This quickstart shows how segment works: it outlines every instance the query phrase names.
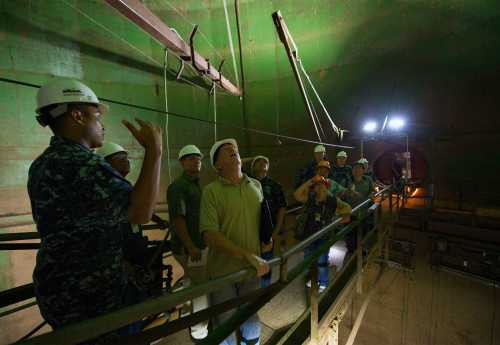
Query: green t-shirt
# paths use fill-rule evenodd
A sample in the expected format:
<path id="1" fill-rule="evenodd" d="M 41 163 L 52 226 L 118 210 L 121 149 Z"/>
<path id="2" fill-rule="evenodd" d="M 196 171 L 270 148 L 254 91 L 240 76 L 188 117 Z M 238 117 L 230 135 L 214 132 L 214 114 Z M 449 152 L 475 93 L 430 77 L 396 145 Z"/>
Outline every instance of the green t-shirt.
<path id="1" fill-rule="evenodd" d="M 352 182 L 351 187 L 354 186 L 354 191 L 360 194 L 359 196 L 354 195 L 349 193 L 347 197 L 347 201 L 353 208 L 369 198 L 373 191 L 373 182 L 370 177 L 363 175 L 361 181 L 358 182 L 354 181 Z"/>
<path id="2" fill-rule="evenodd" d="M 200 215 L 200 234 L 206 231 L 215 232 L 221 232 L 226 238 L 238 246 L 260 256 L 260 240 L 259 236 L 261 207 L 263 199 L 263 194 L 261 185 L 258 181 L 243 174 L 241 181 L 236 185 L 225 179 L 219 178 L 205 187 L 202 195 Z M 241 270 L 250 265 L 244 260 L 228 256 L 210 248 L 208 258 L 208 270 L 210 279 Z"/>
<path id="3" fill-rule="evenodd" d="M 331 179 L 328 179 L 329 183 L 330 181 L 330 185 L 329 192 L 330 192 L 332 196 L 336 196 L 337 193 L 341 192 L 346 190 L 347 189 L 335 181 Z"/>
<path id="4" fill-rule="evenodd" d="M 184 174 L 179 177 L 168 187 L 167 194 L 167 199 L 169 212 L 170 224 L 172 228 L 172 237 L 171 241 L 172 245 L 172 251 L 177 254 L 181 254 L 183 246 L 182 242 L 176 234 L 173 222 L 173 219 L 178 216 L 184 217 L 189 235 L 194 244 L 200 249 L 204 248 L 204 246 L 199 230 L 200 203 L 202 191 L 197 178 L 192 177 L 186 174 Z"/>

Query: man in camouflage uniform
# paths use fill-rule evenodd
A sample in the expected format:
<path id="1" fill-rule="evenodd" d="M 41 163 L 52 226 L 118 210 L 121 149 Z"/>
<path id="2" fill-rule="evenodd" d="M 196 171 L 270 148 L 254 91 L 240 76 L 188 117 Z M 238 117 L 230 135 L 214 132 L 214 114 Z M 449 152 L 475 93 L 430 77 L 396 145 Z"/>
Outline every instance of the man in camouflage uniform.
<path id="1" fill-rule="evenodd" d="M 140 176 L 134 188 L 124 179 L 101 157 L 90 150 L 102 145 L 104 134 L 101 116 L 107 109 L 87 86 L 75 80 L 56 79 L 41 87 L 37 97 L 37 120 L 43 126 L 49 126 L 54 134 L 47 149 L 32 164 L 29 170 L 28 188 L 33 214 L 41 240 L 33 277 L 36 297 L 42 316 L 54 328 L 97 316 L 122 307 L 127 278 L 123 270 L 122 261 L 123 234 L 119 224 L 128 221 L 135 224 L 147 222 L 150 218 L 155 204 L 158 190 L 161 153 L 161 131 L 145 121 L 137 120 L 140 125 L 139 130 L 127 121 L 123 122 L 146 151 Z M 120 332 L 113 332 L 91 342 L 100 343 L 115 337 Z"/>

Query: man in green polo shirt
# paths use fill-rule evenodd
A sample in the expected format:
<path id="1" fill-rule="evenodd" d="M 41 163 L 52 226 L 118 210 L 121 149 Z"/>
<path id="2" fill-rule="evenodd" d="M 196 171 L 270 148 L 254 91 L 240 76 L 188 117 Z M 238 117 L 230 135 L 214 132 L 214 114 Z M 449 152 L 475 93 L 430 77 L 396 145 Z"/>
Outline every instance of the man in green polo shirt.
<path id="1" fill-rule="evenodd" d="M 203 156 L 199 149 L 193 145 L 187 145 L 180 150 L 178 158 L 183 168 L 183 174 L 176 179 L 168 188 L 167 193 L 167 200 L 168 204 L 170 221 L 173 229 L 171 242 L 172 244 L 172 250 L 176 259 L 182 266 L 184 270 L 184 277 L 185 287 L 191 283 L 195 284 L 199 284 L 207 280 L 206 267 L 202 260 L 204 246 L 199 229 L 199 217 L 200 211 L 201 189 L 199 183 L 199 176 L 201 169 L 201 160 Z M 191 327 L 191 336 L 196 340 L 205 338 L 208 334 L 208 321 L 204 321 Z M 208 308 L 208 300 L 207 296 L 201 296 L 196 298 L 192 302 L 193 312 Z"/>
<path id="2" fill-rule="evenodd" d="M 373 182 L 371 178 L 365 175 L 365 171 L 362 160 L 359 160 L 353 165 L 352 170 L 353 180 L 348 190 L 347 197 L 347 202 L 353 207 L 357 206 L 366 200 L 372 197 L 374 189 Z"/>
<path id="3" fill-rule="evenodd" d="M 232 138 L 215 142 L 210 151 L 212 165 L 219 175 L 218 179 L 205 187 L 202 197 L 200 215 L 200 231 L 205 242 L 209 247 L 208 265 L 209 275 L 212 279 L 235 272 L 252 265 L 257 271 L 257 276 L 262 276 L 270 270 L 266 261 L 260 258 L 261 245 L 260 236 L 260 226 L 261 204 L 263 200 L 263 194 L 260 182 L 241 173 L 241 161 L 236 141 Z M 260 280 L 255 277 L 242 282 L 228 285 L 213 293 L 211 299 L 214 305 L 246 294 L 260 287 Z M 256 313 L 240 326 L 242 345 L 259 345 L 261 326 Z M 215 323 L 219 325 L 228 319 L 236 310 L 232 310 L 217 316 Z M 222 345 L 232 345 L 236 344 L 235 334 L 222 341 Z"/>

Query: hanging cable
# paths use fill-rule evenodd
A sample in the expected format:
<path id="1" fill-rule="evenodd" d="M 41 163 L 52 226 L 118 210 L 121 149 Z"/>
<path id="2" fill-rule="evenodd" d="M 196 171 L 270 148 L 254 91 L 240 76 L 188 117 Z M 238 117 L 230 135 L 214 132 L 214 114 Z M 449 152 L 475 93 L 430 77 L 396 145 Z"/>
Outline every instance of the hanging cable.
<path id="1" fill-rule="evenodd" d="M 314 105 L 313 101 L 309 95 L 307 90 L 304 86 L 304 94 L 308 101 L 310 105 L 311 111 L 313 115 L 315 120 L 315 124 L 319 129 L 322 135 L 323 135 L 323 139 L 322 140 L 320 136 L 320 141 L 326 141 L 327 136 L 321 124 L 321 121 Z M 292 38 L 292 41 L 295 48 L 295 57 L 299 66 L 302 66 L 300 58 L 298 58 L 298 51 L 295 45 Z M 307 74 L 305 73 L 303 67 L 302 69 L 302 73 L 308 78 Z M 299 70 L 300 74 L 301 70 Z"/>
<path id="2" fill-rule="evenodd" d="M 321 133 L 322 133 L 323 139 L 320 140 L 322 141 L 326 141 L 327 136 L 321 124 L 318 114 L 314 105 L 314 103 L 310 98 L 306 90 L 306 97 L 308 98 L 311 105 L 311 109 L 313 114 L 315 118 Z"/>
<path id="3" fill-rule="evenodd" d="M 227 8 L 227 1 L 223 0 L 224 11 L 225 15 L 227 31 L 229 45 L 231 53 L 233 64 L 234 71 L 236 82 L 237 87 L 240 88 L 239 79 L 237 68 L 236 59 L 233 43 L 232 35 L 230 25 L 229 16 Z"/>
<path id="4" fill-rule="evenodd" d="M 216 95 L 217 93 L 215 88 L 214 87 L 213 94 L 213 104 L 214 122 L 214 142 L 218 141 L 217 140 L 217 110 Z"/>
<path id="5" fill-rule="evenodd" d="M 163 2 L 168 6 L 181 17 L 182 17 L 185 22 L 189 24 L 191 28 L 195 25 L 195 24 L 190 21 L 187 17 L 168 1 Z M 200 29 L 199 34 L 205 41 L 213 50 L 218 57 L 222 60 L 223 58 L 219 53 L 215 47 L 210 41 L 205 34 L 204 34 Z"/>
<path id="6" fill-rule="evenodd" d="M 243 127 L 226 123 L 217 122 L 217 125 L 238 130 L 269 136 L 300 142 L 314 144 L 322 144 L 329 147 L 335 147 L 349 149 L 354 149 L 354 146 L 331 144 L 313 140 L 279 134 L 273 132 L 261 130 L 253 128 Z M 161 114 L 167 114 L 179 118 L 195 121 L 212 125 L 215 121 L 200 119 L 195 117 L 173 112 L 134 104 L 126 102 L 118 101 L 101 97 L 99 99 L 105 102 L 147 111 L 155 112 Z M 40 88 L 40 85 L 18 81 L 6 78 L 0 77 L 0 81 L 36 88 Z"/>
<path id="7" fill-rule="evenodd" d="M 310 78 L 303 65 L 301 60 L 299 59 L 298 58 L 300 68 L 301 68 L 302 72 L 305 76 L 307 81 L 308 81 L 310 87 L 313 91 L 322 109 L 330 123 L 334 132 L 339 136 L 340 135 L 340 131 L 333 121 L 328 111 L 324 105 Z"/>
<path id="8" fill-rule="evenodd" d="M 331 125 L 333 130 L 340 139 L 342 135 L 342 131 L 335 125 L 314 86 L 303 65 L 299 55 L 298 48 L 286 24 L 278 10 L 273 16 L 276 24 L 279 23 L 278 27 L 282 30 L 285 37 L 279 39 L 284 39 L 289 43 L 285 45 L 288 52 L 290 49 L 290 56 L 300 68 L 298 72 L 302 71 L 321 106 Z M 307 94 L 307 92 L 304 87 L 304 92 L 308 101 L 313 106 Z"/>
<path id="9" fill-rule="evenodd" d="M 309 115 L 319 141 L 322 141 L 321 137 L 311 106 L 304 84 L 302 80 L 298 66 L 298 49 L 280 12 L 278 11 L 273 13 L 272 17 L 278 33 L 280 40 L 283 44 L 290 64 L 297 83 L 302 97 L 304 102 L 307 113 Z"/>
<path id="10" fill-rule="evenodd" d="M 95 20 L 89 15 L 77 7 L 71 4 L 65 0 L 60 0 L 69 7 L 76 11 L 91 22 L 102 29 L 139 54 L 151 62 L 155 65 L 163 69 L 163 64 L 158 62 L 150 56 L 146 54 L 140 49 L 135 46 L 120 36 L 104 25 L 100 23 Z M 196 88 L 206 91 L 206 87 L 200 85 L 180 76 L 179 80 Z M 199 75 L 190 64 L 187 64 L 193 74 L 194 72 L 198 77 Z M 172 76 L 176 76 L 173 73 Z M 204 79 L 207 78 L 203 76 Z"/>
<path id="11" fill-rule="evenodd" d="M 167 81 L 168 59 L 168 51 L 169 50 L 165 49 L 164 60 L 164 91 L 165 109 L 166 117 L 164 134 L 165 134 L 166 151 L 167 157 L 167 166 L 169 185 L 172 183 L 171 164 L 170 160 L 170 156 L 169 133 L 168 135 L 169 127 L 169 120 L 170 116 L 168 112 L 168 102 Z"/>

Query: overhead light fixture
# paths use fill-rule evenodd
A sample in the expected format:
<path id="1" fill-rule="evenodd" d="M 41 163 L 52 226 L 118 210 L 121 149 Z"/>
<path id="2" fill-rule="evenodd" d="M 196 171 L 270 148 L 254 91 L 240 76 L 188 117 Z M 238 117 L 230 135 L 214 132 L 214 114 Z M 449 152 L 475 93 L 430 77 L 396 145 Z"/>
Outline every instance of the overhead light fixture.
<path id="1" fill-rule="evenodd" d="M 398 130 L 402 129 L 405 125 L 405 120 L 399 117 L 393 117 L 395 118 L 391 118 L 388 123 L 388 127 L 392 130 Z"/>
<path id="2" fill-rule="evenodd" d="M 368 133 L 372 133 L 376 131 L 378 126 L 377 127 L 377 123 L 374 121 L 368 121 L 363 127 L 363 131 Z"/>

